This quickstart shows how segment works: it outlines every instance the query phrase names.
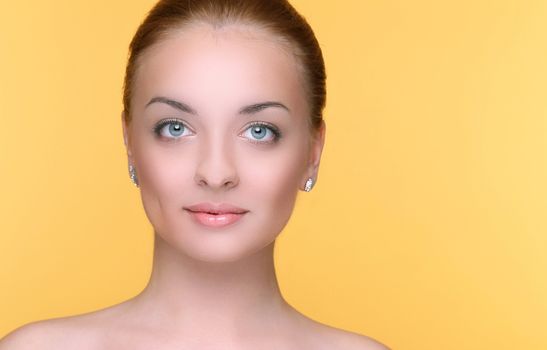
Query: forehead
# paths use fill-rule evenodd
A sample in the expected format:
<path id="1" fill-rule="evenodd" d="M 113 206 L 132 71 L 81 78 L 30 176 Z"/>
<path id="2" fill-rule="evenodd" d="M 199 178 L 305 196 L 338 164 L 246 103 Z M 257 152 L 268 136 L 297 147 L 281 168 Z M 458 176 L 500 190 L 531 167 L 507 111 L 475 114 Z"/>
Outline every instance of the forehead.
<path id="1" fill-rule="evenodd" d="M 134 100 L 141 105 L 146 103 L 148 99 L 156 95 L 165 95 L 184 99 L 195 105 L 197 109 L 212 109 L 215 105 L 224 108 L 238 108 L 244 104 L 261 100 L 281 100 L 300 113 L 306 115 L 308 107 L 306 102 L 304 81 L 299 63 L 289 44 L 256 27 L 244 25 L 228 25 L 221 28 L 215 28 L 208 24 L 200 23 L 186 26 L 170 33 L 152 46 L 139 58 L 135 81 Z"/>

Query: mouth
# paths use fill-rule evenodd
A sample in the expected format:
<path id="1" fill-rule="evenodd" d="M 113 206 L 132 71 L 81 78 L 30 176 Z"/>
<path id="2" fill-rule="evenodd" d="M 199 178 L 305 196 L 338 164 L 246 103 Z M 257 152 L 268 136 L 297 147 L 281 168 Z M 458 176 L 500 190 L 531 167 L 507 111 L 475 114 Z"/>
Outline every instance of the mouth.
<path id="1" fill-rule="evenodd" d="M 195 210 L 185 209 L 188 211 L 194 213 L 202 213 L 212 215 L 217 215 L 234 214 L 242 214 L 246 212 L 226 211 L 205 211 Z"/>
<path id="2" fill-rule="evenodd" d="M 224 203 L 217 204 L 209 203 L 200 203 L 185 207 L 183 208 L 192 212 L 200 212 L 209 214 L 213 215 L 232 214 L 243 214 L 249 211 L 230 204 Z"/>
<path id="3" fill-rule="evenodd" d="M 216 228 L 230 225 L 240 220 L 248 212 L 248 210 L 224 203 L 220 204 L 200 203 L 195 205 L 189 206 L 184 208 L 194 220 L 198 224 L 208 227 L 212 227 Z"/>

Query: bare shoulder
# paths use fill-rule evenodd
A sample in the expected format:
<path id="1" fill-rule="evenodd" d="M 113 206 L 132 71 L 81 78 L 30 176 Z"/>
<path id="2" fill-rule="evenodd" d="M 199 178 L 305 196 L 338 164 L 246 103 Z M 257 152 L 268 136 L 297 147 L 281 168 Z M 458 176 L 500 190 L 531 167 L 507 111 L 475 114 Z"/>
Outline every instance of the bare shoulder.
<path id="1" fill-rule="evenodd" d="M 38 326 L 36 323 L 31 323 L 20 327 L 12 331 L 5 336 L 0 340 L 0 350 L 14 350 L 39 349 L 44 335 L 44 331 L 42 327 Z"/>
<path id="2" fill-rule="evenodd" d="M 94 312 L 72 316 L 62 317 L 37 321 L 26 324 L 12 331 L 0 340 L 0 350 L 48 350 L 71 349 L 84 350 L 102 348 L 102 335 L 107 324 L 107 312 L 105 311 Z"/>
<path id="3" fill-rule="evenodd" d="M 314 320 L 310 331 L 308 335 L 309 348 L 331 350 L 335 349 L 346 350 L 390 350 L 390 348 L 378 341 L 370 337 L 364 335 L 334 327 L 315 321 Z"/>
<path id="4" fill-rule="evenodd" d="M 43 320 L 26 324 L 12 331 L 0 340 L 0 350 L 49 350 L 66 348 L 68 346 L 80 349 L 85 349 L 82 344 L 78 344 L 78 339 L 82 339 L 81 332 L 74 332 L 77 328 L 70 322 L 66 319 L 61 318 L 57 319 Z"/>
<path id="5" fill-rule="evenodd" d="M 336 337 L 336 348 L 347 350 L 390 350 L 387 346 L 376 340 L 364 335 L 347 331 L 338 330 L 339 333 Z"/>

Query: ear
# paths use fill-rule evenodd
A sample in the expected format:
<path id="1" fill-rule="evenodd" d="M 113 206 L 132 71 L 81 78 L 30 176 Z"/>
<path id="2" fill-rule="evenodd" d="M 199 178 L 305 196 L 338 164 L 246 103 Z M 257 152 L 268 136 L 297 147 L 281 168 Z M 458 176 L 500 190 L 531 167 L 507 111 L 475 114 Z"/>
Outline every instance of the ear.
<path id="1" fill-rule="evenodd" d="M 304 189 L 307 179 L 311 177 L 315 184 L 317 182 L 319 166 L 323 148 L 324 147 L 326 130 L 326 124 L 323 119 L 320 126 L 318 130 L 314 130 L 312 137 L 309 160 L 307 170 L 305 174 L 305 177 L 302 182 L 302 189 Z"/>
<path id="2" fill-rule="evenodd" d="M 125 111 L 122 111 L 121 116 L 123 135 L 124 143 L 128 157 L 129 162 L 132 163 L 132 159 L 131 140 L 131 135 L 129 125 L 127 125 Z"/>

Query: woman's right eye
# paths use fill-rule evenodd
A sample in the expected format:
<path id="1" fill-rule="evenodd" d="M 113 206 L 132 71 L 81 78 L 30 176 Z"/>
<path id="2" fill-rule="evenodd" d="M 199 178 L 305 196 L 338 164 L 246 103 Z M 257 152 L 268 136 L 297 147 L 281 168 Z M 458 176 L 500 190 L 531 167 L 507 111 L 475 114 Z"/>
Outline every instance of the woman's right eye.
<path id="1" fill-rule="evenodd" d="M 190 131 L 183 122 L 179 120 L 173 119 L 167 119 L 161 121 L 154 127 L 154 131 L 158 137 L 163 137 L 163 138 L 175 140 L 187 134 L 185 133 Z"/>

